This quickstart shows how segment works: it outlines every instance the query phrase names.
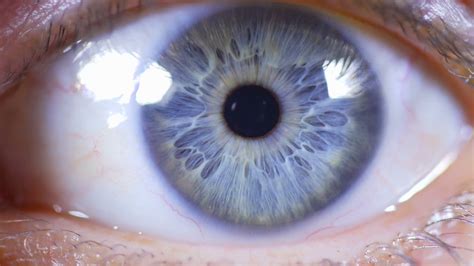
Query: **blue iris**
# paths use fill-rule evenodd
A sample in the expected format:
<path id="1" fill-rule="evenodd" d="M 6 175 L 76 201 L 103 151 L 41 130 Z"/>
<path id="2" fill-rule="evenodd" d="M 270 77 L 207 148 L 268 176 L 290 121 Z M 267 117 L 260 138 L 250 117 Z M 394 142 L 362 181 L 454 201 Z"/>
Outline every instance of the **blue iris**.
<path id="1" fill-rule="evenodd" d="M 287 6 L 242 6 L 222 11 L 198 22 L 177 38 L 156 59 L 157 63 L 170 73 L 173 79 L 172 87 L 162 102 L 142 107 L 142 124 L 145 137 L 158 169 L 176 190 L 194 206 L 211 216 L 234 224 L 269 227 L 287 224 L 303 219 L 328 206 L 347 191 L 368 165 L 376 150 L 383 126 L 383 103 L 377 78 L 354 46 L 335 29 L 314 14 Z M 341 64 L 339 77 L 346 75 L 346 85 L 358 89 L 349 97 L 330 97 L 329 84 L 326 72 L 331 64 Z M 235 105 L 225 106 L 232 94 L 234 103 L 256 111 L 254 118 L 245 110 L 239 113 Z M 267 128 L 259 130 L 258 117 L 270 117 L 279 123 L 263 123 Z M 250 88 L 259 88 L 270 92 L 275 102 L 264 92 L 254 96 Z M 245 97 L 235 91 L 242 87 L 246 88 Z M 227 109 L 235 111 L 232 115 L 224 115 Z M 235 123 L 235 128 L 244 128 L 239 132 L 228 124 Z M 257 106 L 260 102 L 269 106 Z"/>

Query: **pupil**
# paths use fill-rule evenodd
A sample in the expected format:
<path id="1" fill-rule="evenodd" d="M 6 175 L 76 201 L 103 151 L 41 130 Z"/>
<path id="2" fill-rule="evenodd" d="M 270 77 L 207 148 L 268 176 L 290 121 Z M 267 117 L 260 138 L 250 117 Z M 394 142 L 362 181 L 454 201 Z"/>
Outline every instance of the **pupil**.
<path id="1" fill-rule="evenodd" d="M 263 87 L 256 85 L 246 85 L 235 88 L 227 97 L 224 104 L 224 118 L 229 128 L 236 134 L 242 137 L 253 138 L 263 137 L 264 136 L 274 129 L 280 119 L 280 108 L 279 103 L 274 94 L 269 90 Z"/>

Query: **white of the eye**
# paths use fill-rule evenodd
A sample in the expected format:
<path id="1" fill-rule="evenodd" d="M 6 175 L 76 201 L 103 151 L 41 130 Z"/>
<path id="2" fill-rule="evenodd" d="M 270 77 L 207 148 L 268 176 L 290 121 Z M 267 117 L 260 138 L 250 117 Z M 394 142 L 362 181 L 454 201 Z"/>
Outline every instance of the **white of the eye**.
<path id="1" fill-rule="evenodd" d="M 46 194 L 42 200 L 67 212 L 78 211 L 98 221 L 127 230 L 143 232 L 181 241 L 215 243 L 273 243 L 299 240 L 321 228 L 332 227 L 336 230 L 353 225 L 387 209 L 392 210 L 391 206 L 429 173 L 449 153 L 455 151 L 461 141 L 460 132 L 465 125 L 460 107 L 446 92 L 440 83 L 424 72 L 414 61 L 410 61 L 409 51 L 390 46 L 387 42 L 341 22 L 349 39 L 353 40 L 379 77 L 387 104 L 387 128 L 376 158 L 359 182 L 335 204 L 315 217 L 299 224 L 289 231 L 270 235 L 247 235 L 216 224 L 189 207 L 160 176 L 147 152 L 142 136 L 137 105 L 127 100 L 136 100 L 138 104 L 163 99 L 170 86 L 169 74 L 150 60 L 176 32 L 171 31 L 172 26 L 187 25 L 200 16 L 208 13 L 213 9 L 201 6 L 167 11 L 158 15 L 152 15 L 117 30 L 112 34 L 84 45 L 84 49 L 63 58 L 51 64 L 46 73 L 38 71 L 31 74 L 31 83 L 28 78 L 18 94 L 23 97 L 0 106 L 0 132 L 12 132 L 13 137 L 0 139 L 0 159 L 7 161 L 29 161 L 29 156 L 39 155 L 26 152 L 29 139 L 19 133 L 38 123 L 10 124 L 7 110 L 24 106 L 40 108 L 19 113 L 19 120 L 30 121 L 32 116 L 44 124 L 38 133 L 42 147 L 40 163 L 23 168 L 25 180 L 17 180 L 20 184 L 33 183 L 27 176 L 43 176 L 54 192 L 49 199 Z M 328 64 L 325 74 L 336 87 L 342 80 L 332 73 L 342 66 Z M 331 97 L 344 97 L 355 92 L 348 89 L 339 91 L 331 89 Z M 151 92 L 152 84 L 159 84 L 160 91 Z M 431 138 L 432 144 L 420 139 L 420 135 Z M 151 43 L 162 43 L 161 47 L 150 47 Z M 416 116 L 416 124 L 406 122 Z M 163 31 L 157 31 L 156 25 L 163 25 Z M 133 54 L 141 56 L 138 65 Z M 400 85 L 409 86 L 410 90 L 402 90 Z M 177 24 L 177 17 L 186 19 Z M 136 40 L 151 40 L 144 43 Z"/>

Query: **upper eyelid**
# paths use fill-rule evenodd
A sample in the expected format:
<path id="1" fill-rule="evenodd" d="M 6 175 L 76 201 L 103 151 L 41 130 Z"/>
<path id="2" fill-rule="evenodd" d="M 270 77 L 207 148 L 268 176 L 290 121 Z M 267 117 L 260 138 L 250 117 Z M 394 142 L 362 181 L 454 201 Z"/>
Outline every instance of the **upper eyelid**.
<path id="1" fill-rule="evenodd" d="M 472 87 L 474 87 L 474 37 L 474 18 L 466 6 L 462 5 L 454 0 L 446 1 L 431 1 L 428 3 L 411 0 L 394 1 L 384 0 L 370 0 L 366 1 L 348 0 L 354 4 L 351 8 L 353 12 L 359 12 L 363 11 L 372 12 L 385 26 L 395 30 L 413 43 L 421 44 L 421 48 L 437 56 L 439 60 L 443 62 L 444 66 L 450 73 L 459 78 Z"/>
<path id="2" fill-rule="evenodd" d="M 87 0 L 55 0 L 33 1 L 36 3 L 25 4 L 11 0 L 6 0 L 0 7 L 0 14 L 16 14 L 16 16 L 0 22 L 0 66 L 0 94 L 19 79 L 30 68 L 32 64 L 51 54 L 56 50 L 67 46 L 78 40 L 89 31 L 95 25 L 106 22 L 112 17 L 132 7 L 131 4 L 136 0 L 105 0 L 101 1 Z M 22 59 L 15 57 L 19 54 L 23 55 Z"/>
<path id="3" fill-rule="evenodd" d="M 43 2 L 36 1 L 28 6 L 23 6 L 16 19 L 23 19 L 22 24 L 17 21 L 0 22 L 0 33 L 2 37 L 0 44 L 0 93 L 13 84 L 29 69 L 32 64 L 47 55 L 52 51 L 72 43 L 89 30 L 91 26 L 103 22 L 127 9 L 155 4 L 164 4 L 156 0 L 106 0 L 102 1 L 84 0 L 48 0 Z M 321 4 L 337 10 L 345 6 L 341 13 L 359 12 L 359 16 L 366 17 L 371 12 L 377 15 L 379 20 L 387 27 L 394 28 L 404 34 L 409 40 L 418 42 L 442 60 L 446 69 L 463 80 L 474 88 L 474 38 L 469 38 L 469 33 L 474 31 L 474 20 L 464 6 L 454 3 L 455 0 L 443 1 L 443 5 L 450 6 L 447 10 L 461 16 L 467 22 L 464 31 L 455 30 L 454 24 L 460 20 L 448 20 L 432 12 L 436 1 L 421 5 L 415 0 L 394 1 L 384 0 L 341 0 L 336 2 L 329 0 L 299 0 L 304 4 Z M 5 0 L 4 6 L 0 5 L 1 14 L 12 14 L 11 5 L 15 0 Z M 22 51 L 23 56 L 21 60 L 6 57 L 15 53 L 15 49 Z M 426 19 L 427 14 L 431 15 L 430 20 Z M 174 5 L 184 1 L 175 1 Z M 31 30 L 30 25 L 36 27 Z M 23 45 L 16 45 L 21 41 Z M 60 9 L 53 12 L 54 8 Z"/>

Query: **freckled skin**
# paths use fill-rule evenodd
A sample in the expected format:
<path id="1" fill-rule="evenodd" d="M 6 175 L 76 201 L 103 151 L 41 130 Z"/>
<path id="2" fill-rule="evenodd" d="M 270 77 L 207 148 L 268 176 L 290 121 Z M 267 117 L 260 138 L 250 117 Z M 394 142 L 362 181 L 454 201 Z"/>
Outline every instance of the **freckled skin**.
<path id="1" fill-rule="evenodd" d="M 465 147 L 458 160 L 434 183 L 430 187 L 402 206 L 395 212 L 382 215 L 365 224 L 329 237 L 319 237 L 318 233 L 311 235 L 307 241 L 290 246 L 280 247 L 238 248 L 197 246 L 173 243 L 131 233 L 118 232 L 97 225 L 51 214 L 34 212 L 19 213 L 15 210 L 0 208 L 0 231 L 4 232 L 7 227 L 3 221 L 11 221 L 25 216 L 47 220 L 47 228 L 67 228 L 82 235 L 84 240 L 94 240 L 100 242 L 106 239 L 108 243 L 119 243 L 129 247 L 127 254 L 143 249 L 148 250 L 155 254 L 156 260 L 170 264 L 180 262 L 201 264 L 207 262 L 221 263 L 225 262 L 260 263 L 281 263 L 296 264 L 297 260 L 303 262 L 319 261 L 324 258 L 330 258 L 334 260 L 345 260 L 358 256 L 367 243 L 379 241 L 385 242 L 393 239 L 397 232 L 402 232 L 424 223 L 432 210 L 443 205 L 450 196 L 465 190 L 473 189 L 473 179 L 472 158 L 474 158 L 474 142 L 470 141 Z M 4 89 L 11 84 L 5 69 L 22 70 L 25 66 L 14 62 L 21 55 L 26 56 L 19 51 L 28 51 L 31 44 L 45 41 L 44 37 L 35 36 L 36 31 L 29 31 L 22 40 L 17 38 L 24 29 L 38 29 L 46 26 L 40 22 L 45 21 L 55 12 L 46 7 L 52 3 L 52 7 L 75 4 L 79 1 L 45 1 L 38 4 L 34 1 L 2 0 L 0 4 L 0 14 L 5 15 L 0 20 L 0 89 Z M 458 82 L 453 81 L 453 90 L 455 95 L 459 96 L 464 106 L 468 120 L 472 123 L 474 119 L 474 100 L 472 90 Z M 0 248 L 0 265 L 24 258 L 23 250 L 13 249 L 21 246 L 7 246 L 5 250 Z M 31 229 L 31 223 L 23 224 L 19 223 L 7 228 L 12 232 Z M 90 250 L 84 251 L 86 255 L 97 254 L 102 246 L 93 246 Z M 44 10 L 31 17 L 32 11 L 45 6 Z M 43 259 L 50 262 L 54 255 L 50 254 Z M 463 0 L 464 5 L 472 5 L 472 1 Z M 315 1 L 296 1 L 307 5 Z M 27 37 L 32 37 L 35 41 L 26 43 Z M 23 18 L 29 18 L 23 23 L 16 23 Z M 472 228 L 467 228 L 464 233 L 472 233 Z M 84 1 L 84 6 L 88 5 L 91 1 Z M 41 259 L 39 256 L 30 259 Z"/>

